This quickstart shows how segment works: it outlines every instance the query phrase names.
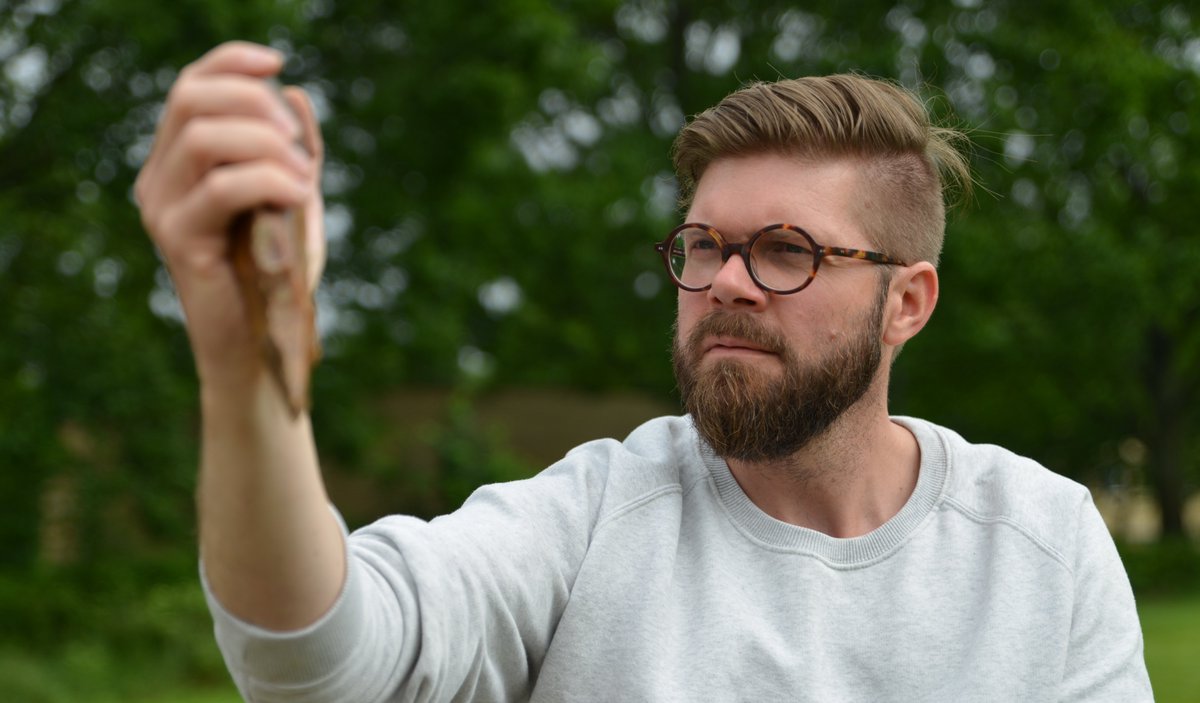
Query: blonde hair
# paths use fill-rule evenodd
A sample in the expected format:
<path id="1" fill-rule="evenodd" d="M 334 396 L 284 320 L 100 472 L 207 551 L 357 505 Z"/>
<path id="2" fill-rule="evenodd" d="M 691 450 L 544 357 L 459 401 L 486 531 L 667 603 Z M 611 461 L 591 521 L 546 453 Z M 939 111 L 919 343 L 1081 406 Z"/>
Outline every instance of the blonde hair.
<path id="1" fill-rule="evenodd" d="M 969 195 L 972 183 L 968 161 L 959 147 L 967 142 L 963 132 L 934 125 L 924 105 L 912 93 L 890 82 L 849 74 L 808 77 L 747 85 L 696 117 L 684 127 L 674 142 L 673 157 L 684 209 L 689 206 L 697 184 L 708 165 L 721 158 L 766 153 L 782 153 L 804 159 L 854 159 L 862 165 L 864 191 L 857 200 L 857 216 L 870 240 L 882 251 L 911 263 L 922 260 L 937 264 L 944 238 L 947 199 Z"/>

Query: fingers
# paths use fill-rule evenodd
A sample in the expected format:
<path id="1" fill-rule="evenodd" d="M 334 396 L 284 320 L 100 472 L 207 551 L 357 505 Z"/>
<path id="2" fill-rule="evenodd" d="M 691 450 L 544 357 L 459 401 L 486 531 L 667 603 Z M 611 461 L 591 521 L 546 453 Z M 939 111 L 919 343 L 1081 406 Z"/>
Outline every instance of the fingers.
<path id="1" fill-rule="evenodd" d="M 162 185 L 163 197 L 169 199 L 190 189 L 211 170 L 222 165 L 261 160 L 266 160 L 290 171 L 296 179 L 309 184 L 316 167 L 304 148 L 275 129 L 259 120 L 226 117 L 194 118 L 187 124 L 177 140 L 166 148 L 162 156 L 161 170 L 174 176 Z"/>
<path id="2" fill-rule="evenodd" d="M 284 129 L 295 129 L 299 125 L 290 125 L 288 111 L 272 99 L 262 79 L 274 76 L 282 69 L 284 58 L 281 53 L 268 47 L 242 42 L 231 42 L 217 47 L 183 69 L 168 96 L 165 113 L 156 132 L 155 145 L 171 141 L 191 116 L 210 114 L 255 114 L 267 119 L 276 119 Z"/>
<path id="3" fill-rule="evenodd" d="M 164 115 L 156 136 L 156 144 L 172 144 L 183 129 L 194 119 L 213 116 L 240 116 L 262 120 L 272 125 L 290 139 L 300 138 L 302 127 L 295 115 L 283 104 L 275 90 L 264 79 L 242 75 L 199 75 L 191 77 L 182 77 L 171 90 Z"/>
<path id="4" fill-rule="evenodd" d="M 278 73 L 285 61 L 282 53 L 270 47 L 243 41 L 230 41 L 215 47 L 183 70 L 182 74 L 206 75 L 213 74 L 234 73 L 262 77 L 272 76 Z"/>
<path id="5" fill-rule="evenodd" d="M 283 96 L 300 122 L 302 129 L 302 143 L 319 165 L 323 160 L 323 142 L 318 121 L 311 103 L 306 93 L 300 87 L 290 86 L 282 90 Z"/>
<path id="6" fill-rule="evenodd" d="M 303 143 L 314 162 L 313 185 L 319 192 L 320 168 L 323 159 L 323 143 L 318 122 L 310 100 L 301 88 L 295 87 L 283 88 L 283 94 L 304 127 Z M 309 290 L 314 290 L 318 283 L 324 266 L 326 250 L 323 231 L 323 204 L 320 197 L 313 197 L 307 201 L 303 215 L 306 223 L 306 260 L 308 264 L 308 280 Z"/>
<path id="7" fill-rule="evenodd" d="M 184 272 L 206 277 L 214 268 L 226 268 L 229 244 L 227 230 L 233 214 L 264 206 L 282 209 L 302 207 L 310 197 L 310 185 L 268 162 L 258 161 L 220 167 L 209 172 L 184 196 L 162 212 L 156 228 L 158 234 L 156 241 L 167 259 Z"/>
<path id="8" fill-rule="evenodd" d="M 204 118 L 192 120 L 174 144 L 166 145 L 155 165 L 145 167 L 139 176 L 138 194 L 143 222 L 147 230 L 156 241 L 171 232 L 195 232 L 202 235 L 223 230 L 238 212 L 262 206 L 295 207 L 309 198 L 317 198 L 316 164 L 297 144 L 262 122 L 240 118 Z M 181 220 L 170 226 L 162 221 L 188 201 L 200 201 L 202 205 L 195 218 Z M 247 172 L 260 180 L 244 184 Z"/>
<path id="9" fill-rule="evenodd" d="M 240 116 L 260 119 L 274 125 L 290 138 L 298 138 L 302 131 L 300 123 L 264 79 L 276 75 L 283 66 L 283 55 L 274 49 L 245 42 L 230 42 L 214 49 L 198 60 L 183 69 L 168 96 L 163 116 L 156 130 L 154 145 L 138 179 L 135 192 L 138 202 L 144 204 L 153 200 L 158 182 L 165 177 L 169 180 L 175 173 L 159 166 L 165 152 L 169 151 L 190 121 L 198 117 L 223 116 Z"/>
<path id="10" fill-rule="evenodd" d="M 184 69 L 170 92 L 152 150 L 135 184 L 135 196 L 142 209 L 143 221 L 153 236 L 167 211 L 174 210 L 211 173 L 218 185 L 230 176 L 217 172 L 227 165 L 263 161 L 287 171 L 316 190 L 318 166 L 295 142 L 303 136 L 309 151 L 320 151 L 319 130 L 301 90 L 294 92 L 288 103 L 265 78 L 275 75 L 282 67 L 283 55 L 270 48 L 243 42 L 232 42 L 216 48 Z M 205 214 L 227 221 L 237 213 L 227 210 Z M 220 208 L 225 204 L 217 197 L 210 205 Z M 200 222 L 180 222 L 190 230 Z M 249 203 L 254 206 L 268 203 Z"/>
<path id="11" fill-rule="evenodd" d="M 283 170 L 265 162 L 251 162 L 243 164 L 226 166 L 212 171 L 181 201 L 178 209 L 180 216 L 195 224 L 195 229 L 202 231 L 224 231 L 230 218 L 229 213 L 241 212 L 264 206 L 285 209 L 303 206 L 310 194 L 308 183 L 296 179 Z"/>
<path id="12" fill-rule="evenodd" d="M 283 67 L 283 55 L 271 49 L 238 41 L 218 47 L 184 69 L 169 94 L 150 154 L 136 180 L 135 194 L 146 230 L 161 251 L 181 296 L 198 370 L 211 383 L 248 378 L 260 366 L 258 341 L 244 314 L 237 275 L 232 264 L 230 225 L 238 215 L 264 207 L 302 211 L 313 233 L 310 243 L 317 271 L 323 259 L 319 178 L 322 145 L 316 118 L 302 91 L 293 88 L 282 95 L 269 80 Z"/>

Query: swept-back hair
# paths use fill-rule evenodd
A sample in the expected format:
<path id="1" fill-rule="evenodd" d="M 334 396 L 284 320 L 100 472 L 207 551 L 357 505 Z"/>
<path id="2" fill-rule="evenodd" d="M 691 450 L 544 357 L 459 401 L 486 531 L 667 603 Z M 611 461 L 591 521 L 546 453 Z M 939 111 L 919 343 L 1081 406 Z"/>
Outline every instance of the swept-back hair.
<path id="1" fill-rule="evenodd" d="M 690 205 L 696 186 L 707 167 L 717 159 L 766 153 L 785 154 L 803 160 L 849 159 L 859 163 L 863 190 L 854 200 L 859 220 L 874 246 L 909 263 L 922 260 L 937 264 L 944 238 L 947 198 L 969 195 L 972 183 L 969 164 L 960 147 L 967 142 L 963 132 L 935 125 L 924 105 L 911 93 L 893 83 L 852 74 L 753 83 L 733 93 L 686 124 L 674 142 L 673 157 L 684 209 Z"/>

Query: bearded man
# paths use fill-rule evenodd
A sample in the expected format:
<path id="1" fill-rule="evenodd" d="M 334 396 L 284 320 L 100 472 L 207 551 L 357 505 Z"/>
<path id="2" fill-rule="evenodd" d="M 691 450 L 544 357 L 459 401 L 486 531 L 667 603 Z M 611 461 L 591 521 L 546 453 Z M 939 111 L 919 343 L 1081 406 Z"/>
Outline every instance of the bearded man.
<path id="1" fill-rule="evenodd" d="M 888 413 L 887 392 L 892 359 L 929 320 L 938 298 L 937 262 L 945 226 L 944 189 L 971 181 L 954 132 L 935 127 L 919 101 L 891 83 L 846 75 L 751 84 L 695 118 L 677 138 L 674 156 L 688 215 L 656 248 L 679 291 L 674 366 L 688 416 L 652 419 L 623 439 L 586 443 L 531 480 L 481 488 L 458 511 L 429 522 L 393 515 L 348 535 L 327 503 L 306 414 L 294 419 L 260 363 L 228 263 L 229 223 L 248 208 L 307 207 L 310 227 L 319 227 L 319 136 L 311 111 L 298 90 L 285 94 L 300 119 L 292 118 L 261 79 L 279 71 L 282 57 L 262 47 L 230 43 L 183 71 L 136 189 L 146 225 L 176 278 L 202 385 L 204 428 L 199 496 L 202 573 L 224 659 L 247 701 L 707 701 L 714 700 L 1127 701 L 1151 699 L 1133 596 L 1114 546 L 1085 488 L 998 447 L 972 444 L 945 427 Z M 309 146 L 303 154 L 291 146 L 303 134 Z"/>

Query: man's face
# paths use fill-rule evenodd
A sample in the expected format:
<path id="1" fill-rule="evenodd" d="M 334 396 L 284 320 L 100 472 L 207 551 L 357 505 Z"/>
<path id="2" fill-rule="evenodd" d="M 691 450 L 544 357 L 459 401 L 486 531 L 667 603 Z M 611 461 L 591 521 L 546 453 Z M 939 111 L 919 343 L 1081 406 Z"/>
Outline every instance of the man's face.
<path id="1" fill-rule="evenodd" d="M 754 284 L 739 256 L 727 260 L 707 292 L 680 291 L 674 354 L 675 371 L 686 411 L 692 415 L 699 431 L 721 457 L 757 462 L 788 457 L 825 431 L 866 393 L 877 375 L 881 360 L 881 324 L 887 287 L 878 268 L 855 261 L 826 258 L 815 280 L 800 293 L 782 296 L 764 292 Z M 687 220 L 712 225 L 731 242 L 744 242 L 761 227 L 775 223 L 789 223 L 807 230 L 819 244 L 859 248 L 873 248 L 852 214 L 851 204 L 860 196 L 858 167 L 847 161 L 806 162 L 773 154 L 722 159 L 710 165 L 699 182 Z"/>

